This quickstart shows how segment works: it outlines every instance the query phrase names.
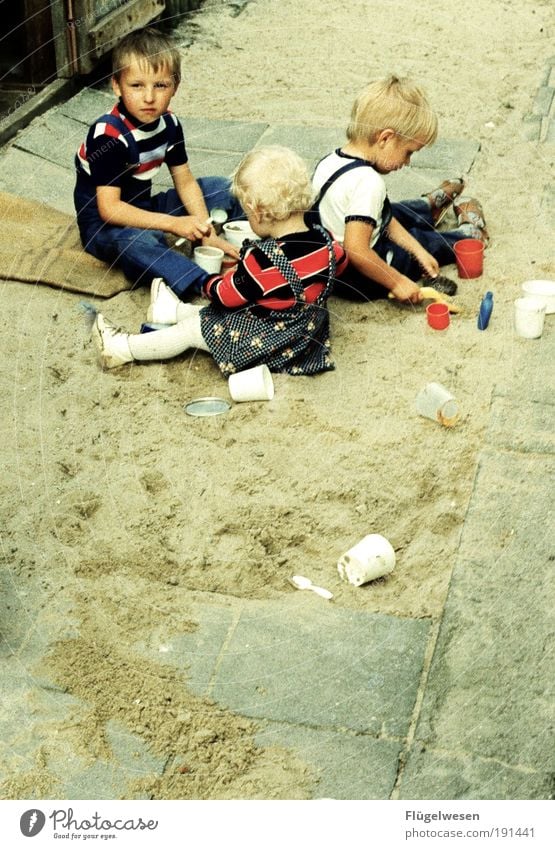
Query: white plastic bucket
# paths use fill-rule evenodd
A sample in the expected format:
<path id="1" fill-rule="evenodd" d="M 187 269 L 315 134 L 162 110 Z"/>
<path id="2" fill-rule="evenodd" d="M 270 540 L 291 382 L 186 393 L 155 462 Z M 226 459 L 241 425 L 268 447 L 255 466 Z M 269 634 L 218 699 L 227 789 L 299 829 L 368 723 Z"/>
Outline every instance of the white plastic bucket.
<path id="1" fill-rule="evenodd" d="M 393 570 L 396 560 L 394 549 L 386 538 L 379 534 L 369 534 L 358 543 L 341 556 L 337 564 L 340 577 L 354 585 L 358 586 L 388 574 Z"/>
<path id="2" fill-rule="evenodd" d="M 546 300 L 534 297 L 524 297 L 515 300 L 514 304 L 515 310 L 514 317 L 516 333 L 523 338 L 532 339 L 541 337 L 543 329 L 546 311 Z"/>

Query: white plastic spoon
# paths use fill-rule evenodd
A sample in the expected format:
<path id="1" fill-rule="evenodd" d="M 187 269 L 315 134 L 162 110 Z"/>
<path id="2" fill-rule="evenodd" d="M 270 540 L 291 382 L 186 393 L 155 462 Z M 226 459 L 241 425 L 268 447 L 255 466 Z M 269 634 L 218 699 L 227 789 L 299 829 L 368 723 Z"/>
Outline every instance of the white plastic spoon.
<path id="1" fill-rule="evenodd" d="M 333 594 L 324 588 L 314 585 L 309 578 L 299 575 L 295 575 L 288 579 L 291 584 L 296 588 L 302 590 L 310 590 L 322 597 L 329 600 L 333 598 Z"/>
<path id="2" fill-rule="evenodd" d="M 215 208 L 210 211 L 210 215 L 205 223 L 206 225 L 211 224 L 222 224 L 226 222 L 228 217 L 226 210 L 219 208 Z M 180 237 L 175 243 L 175 248 L 180 246 L 187 240 L 183 237 Z"/>

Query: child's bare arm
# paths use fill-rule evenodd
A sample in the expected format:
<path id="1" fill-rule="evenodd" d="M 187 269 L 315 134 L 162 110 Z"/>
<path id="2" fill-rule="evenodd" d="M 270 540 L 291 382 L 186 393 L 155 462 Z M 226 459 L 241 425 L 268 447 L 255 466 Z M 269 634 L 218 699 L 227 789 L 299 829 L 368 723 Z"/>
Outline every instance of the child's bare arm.
<path id="1" fill-rule="evenodd" d="M 206 222 L 209 216 L 203 194 L 198 184 L 187 164 L 169 168 L 176 191 L 184 207 L 202 221 Z M 213 226 L 209 224 L 206 231 L 203 235 L 203 244 L 221 248 L 226 253 L 238 259 L 240 254 L 237 249 L 225 240 L 217 236 Z"/>
<path id="2" fill-rule="evenodd" d="M 401 225 L 397 219 L 392 218 L 388 226 L 388 235 L 390 239 L 413 256 L 417 261 L 427 276 L 432 277 L 436 277 L 439 272 L 439 265 L 436 259 Z"/>
<path id="3" fill-rule="evenodd" d="M 206 222 L 209 216 L 209 212 L 206 206 L 203 194 L 197 181 L 187 164 L 182 165 L 169 168 L 176 191 L 183 205 L 190 215 L 194 215 L 202 221 Z"/>
<path id="4" fill-rule="evenodd" d="M 173 216 L 141 209 L 121 200 L 121 192 L 118 187 L 110 186 L 97 186 L 97 201 L 99 213 L 103 221 L 116 226 L 158 230 L 174 234 L 192 240 L 201 239 L 207 232 L 206 215 L 204 219 L 194 216 Z"/>
<path id="5" fill-rule="evenodd" d="M 419 287 L 411 280 L 390 266 L 369 246 L 373 230 L 372 225 L 362 221 L 348 221 L 345 230 L 344 246 L 349 258 L 350 263 L 361 273 L 388 289 L 399 300 L 417 303 L 422 299 Z"/>

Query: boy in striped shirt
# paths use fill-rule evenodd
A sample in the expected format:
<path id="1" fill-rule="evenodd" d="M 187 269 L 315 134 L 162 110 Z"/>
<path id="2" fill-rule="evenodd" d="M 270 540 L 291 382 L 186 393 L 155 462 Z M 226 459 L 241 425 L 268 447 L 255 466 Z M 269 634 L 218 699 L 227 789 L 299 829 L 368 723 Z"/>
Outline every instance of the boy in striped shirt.
<path id="1" fill-rule="evenodd" d="M 207 275 L 183 254 L 168 247 L 166 234 L 222 248 L 227 253 L 238 258 L 237 249 L 216 235 L 209 218 L 209 208 L 224 208 L 230 218 L 244 217 L 240 207 L 231 194 L 229 180 L 222 177 L 210 177 L 196 180 L 189 167 L 183 132 L 180 122 L 168 108 L 180 82 L 180 54 L 168 39 L 151 27 L 130 34 L 114 49 L 112 87 L 119 100 L 110 113 L 94 122 L 76 156 L 77 174 L 74 199 L 81 239 L 86 251 L 101 260 L 119 266 L 130 279 L 137 283 L 150 284 L 153 278 L 162 277 L 179 298 L 199 288 Z M 152 179 L 165 162 L 169 169 L 175 188 L 152 195 Z"/>

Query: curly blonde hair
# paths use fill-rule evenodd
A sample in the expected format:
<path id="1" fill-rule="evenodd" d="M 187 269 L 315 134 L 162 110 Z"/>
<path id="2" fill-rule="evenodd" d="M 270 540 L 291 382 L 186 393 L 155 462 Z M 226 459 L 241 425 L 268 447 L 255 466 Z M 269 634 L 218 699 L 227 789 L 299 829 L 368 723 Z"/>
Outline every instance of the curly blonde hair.
<path id="1" fill-rule="evenodd" d="M 136 61 L 140 64 L 144 61 L 155 73 L 166 68 L 176 86 L 181 80 L 181 55 L 170 39 L 152 27 L 148 27 L 133 32 L 124 37 L 120 43 L 112 51 L 112 76 L 118 83 L 122 72 L 132 61 Z"/>
<path id="2" fill-rule="evenodd" d="M 281 221 L 290 217 L 293 213 L 306 211 L 312 204 L 314 195 L 306 163 L 298 154 L 288 148 L 278 145 L 256 147 L 248 153 L 239 164 L 232 176 L 232 191 L 246 212 L 254 212 L 259 216 L 261 221 Z"/>
<path id="3" fill-rule="evenodd" d="M 423 91 L 409 79 L 391 75 L 382 80 L 371 82 L 359 95 L 353 104 L 350 121 L 347 130 L 347 136 L 350 141 L 361 139 L 373 143 L 383 129 L 392 129 L 400 136 L 429 145 L 437 139 L 438 125 L 437 115 L 430 106 Z"/>

